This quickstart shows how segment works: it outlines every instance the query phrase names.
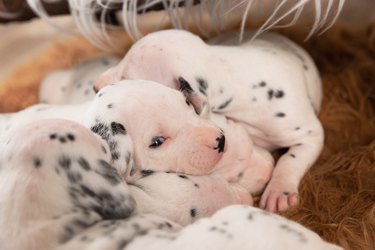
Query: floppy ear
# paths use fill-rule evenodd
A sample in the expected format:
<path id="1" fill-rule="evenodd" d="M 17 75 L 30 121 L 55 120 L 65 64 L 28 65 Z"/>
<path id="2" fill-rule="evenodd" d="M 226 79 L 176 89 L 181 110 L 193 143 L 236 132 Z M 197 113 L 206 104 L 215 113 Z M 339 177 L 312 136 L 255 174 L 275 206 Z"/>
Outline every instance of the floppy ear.
<path id="1" fill-rule="evenodd" d="M 189 82 L 184 79 L 182 76 L 178 77 L 178 82 L 179 90 L 183 93 L 186 98 L 187 101 L 192 104 L 194 108 L 196 113 L 199 115 L 201 115 L 204 108 L 207 104 L 193 89 L 189 83 Z"/>
<path id="2" fill-rule="evenodd" d="M 121 75 L 117 66 L 116 66 L 107 70 L 100 75 L 97 79 L 94 85 L 94 90 L 96 94 L 100 89 L 101 89 L 107 85 L 114 83 L 120 80 L 121 80 Z"/>

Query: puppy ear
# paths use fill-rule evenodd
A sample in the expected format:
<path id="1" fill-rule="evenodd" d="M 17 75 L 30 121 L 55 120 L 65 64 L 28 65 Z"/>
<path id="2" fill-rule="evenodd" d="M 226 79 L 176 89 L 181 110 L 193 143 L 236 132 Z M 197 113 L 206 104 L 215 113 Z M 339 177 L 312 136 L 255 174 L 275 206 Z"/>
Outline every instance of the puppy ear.
<path id="1" fill-rule="evenodd" d="M 99 92 L 102 88 L 108 85 L 116 82 L 121 80 L 121 73 L 120 75 L 117 66 L 116 66 L 107 70 L 100 75 L 96 81 L 93 88 L 94 88 L 95 93 Z"/>
<path id="2" fill-rule="evenodd" d="M 193 89 L 189 83 L 189 82 L 184 79 L 182 76 L 178 77 L 179 90 L 183 93 L 186 98 L 187 101 L 192 104 L 194 108 L 196 113 L 200 116 L 203 110 L 203 109 L 207 104 Z"/>

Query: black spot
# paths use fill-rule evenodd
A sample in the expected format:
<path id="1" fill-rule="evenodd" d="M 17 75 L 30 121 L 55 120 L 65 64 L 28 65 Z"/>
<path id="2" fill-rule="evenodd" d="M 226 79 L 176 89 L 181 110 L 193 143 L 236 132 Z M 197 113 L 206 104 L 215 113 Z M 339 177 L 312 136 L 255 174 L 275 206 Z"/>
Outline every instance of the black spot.
<path id="1" fill-rule="evenodd" d="M 110 130 L 109 126 L 104 123 L 99 121 L 99 118 L 97 118 L 97 123 L 89 129 L 95 133 L 101 136 L 103 140 L 105 140 L 109 147 L 109 149 L 111 153 L 112 160 L 118 160 L 120 156 L 119 152 L 117 151 L 118 147 L 118 146 L 117 142 L 113 139 L 111 133 L 110 135 Z M 111 127 L 112 134 L 125 133 L 126 133 L 126 129 L 122 125 L 118 123 L 112 122 Z"/>
<path id="2" fill-rule="evenodd" d="M 110 184 L 115 185 L 119 184 L 121 181 L 121 179 L 118 173 L 114 167 L 105 161 L 100 159 L 99 161 L 98 159 L 99 167 L 100 167 L 98 171 L 94 171 L 99 174 L 110 183 Z"/>
<path id="3" fill-rule="evenodd" d="M 64 243 L 68 241 L 72 238 L 73 238 L 75 233 L 73 229 L 69 226 L 65 226 L 64 228 L 64 232 L 63 233 L 60 237 L 59 241 L 60 243 Z"/>
<path id="4" fill-rule="evenodd" d="M 86 89 L 84 92 L 85 95 L 88 95 L 91 91 L 92 90 Z"/>
<path id="5" fill-rule="evenodd" d="M 284 92 L 281 90 L 276 90 L 274 94 L 275 98 L 280 98 L 284 97 Z"/>
<path id="6" fill-rule="evenodd" d="M 101 97 L 103 94 L 103 92 L 102 92 L 98 94 L 98 97 Z"/>
<path id="7" fill-rule="evenodd" d="M 79 183 L 82 179 L 82 175 L 80 173 L 76 172 L 68 172 L 67 175 L 68 179 L 70 182 L 70 183 L 74 184 Z"/>
<path id="8" fill-rule="evenodd" d="M 254 96 L 252 99 L 252 102 L 256 102 L 257 100 L 256 96 L 255 98 Z"/>
<path id="9" fill-rule="evenodd" d="M 209 231 L 216 231 L 218 228 L 215 226 L 213 226 L 209 228 Z"/>
<path id="10" fill-rule="evenodd" d="M 280 228 L 284 230 L 289 233 L 293 234 L 301 241 L 299 242 L 306 243 L 307 241 L 307 239 L 304 234 L 296 229 L 291 227 L 288 225 L 284 224 L 280 224 Z"/>
<path id="11" fill-rule="evenodd" d="M 119 241 L 118 244 L 118 250 L 123 250 L 125 246 L 126 247 L 128 243 L 128 241 L 123 239 Z"/>
<path id="12" fill-rule="evenodd" d="M 265 87 L 266 86 L 266 82 L 262 81 L 259 83 L 259 87 Z"/>
<path id="13" fill-rule="evenodd" d="M 279 112 L 274 115 L 277 117 L 281 117 L 279 118 L 284 117 L 286 116 L 285 113 L 281 112 Z"/>
<path id="14" fill-rule="evenodd" d="M 99 135 L 104 139 L 108 138 L 109 127 L 105 124 L 101 122 L 99 122 L 97 123 L 89 129 L 95 133 Z"/>
<path id="15" fill-rule="evenodd" d="M 121 134 L 126 135 L 126 133 L 127 133 L 125 128 L 121 123 L 113 122 L 111 124 L 112 135 L 114 135 Z"/>
<path id="16" fill-rule="evenodd" d="M 107 151 L 104 145 L 101 145 L 101 149 L 105 155 L 106 153 L 107 155 Z"/>
<path id="17" fill-rule="evenodd" d="M 308 66 L 304 64 L 303 66 L 304 70 L 308 70 Z"/>
<path id="18" fill-rule="evenodd" d="M 111 154 L 111 155 L 112 160 L 118 160 L 120 156 L 119 152 L 117 151 L 118 145 L 118 144 L 116 141 L 112 140 L 108 140 L 107 142 L 109 146 Z"/>
<path id="19" fill-rule="evenodd" d="M 178 79 L 180 86 L 180 91 L 183 92 L 187 94 L 192 94 L 194 92 L 192 88 L 188 82 L 182 77 L 179 77 Z"/>
<path id="20" fill-rule="evenodd" d="M 61 87 L 61 91 L 64 92 L 66 91 L 66 87 L 62 86 L 64 87 Z"/>
<path id="21" fill-rule="evenodd" d="M 90 239 L 87 235 L 83 235 L 80 239 L 80 241 L 85 242 L 90 241 Z"/>
<path id="22" fill-rule="evenodd" d="M 180 175 L 177 176 L 183 179 L 187 179 L 189 178 L 185 175 L 178 174 Z"/>
<path id="23" fill-rule="evenodd" d="M 173 228 L 172 224 L 168 222 L 165 222 L 165 225 L 169 228 Z"/>
<path id="24" fill-rule="evenodd" d="M 206 81 L 204 79 L 200 78 L 196 78 L 196 79 L 198 83 L 199 90 L 203 95 L 207 95 L 207 91 L 208 85 Z"/>
<path id="25" fill-rule="evenodd" d="M 33 158 L 33 163 L 36 168 L 38 168 L 42 166 L 42 163 L 40 158 L 36 156 L 36 157 Z"/>
<path id="26" fill-rule="evenodd" d="M 300 130 L 300 127 L 296 127 L 295 130 Z"/>
<path id="27" fill-rule="evenodd" d="M 58 163 L 62 168 L 67 170 L 70 169 L 71 164 L 71 160 L 68 156 L 64 155 L 61 155 L 58 160 Z"/>
<path id="28" fill-rule="evenodd" d="M 66 138 L 62 136 L 61 137 L 60 135 L 59 140 L 61 143 L 65 143 L 66 142 Z"/>
<path id="29" fill-rule="evenodd" d="M 113 108 L 113 104 L 108 104 L 107 107 L 109 109 Z"/>
<path id="30" fill-rule="evenodd" d="M 88 171 L 91 170 L 90 164 L 88 162 L 85 158 L 81 157 L 78 159 L 78 163 L 84 170 Z"/>
<path id="31" fill-rule="evenodd" d="M 73 141 L 75 140 L 75 136 L 73 134 L 69 133 L 65 136 L 67 136 L 68 140 Z"/>
<path id="32" fill-rule="evenodd" d="M 103 65 L 108 66 L 110 65 L 110 61 L 109 63 L 108 59 L 104 58 L 101 60 Z"/>
<path id="33" fill-rule="evenodd" d="M 151 175 L 155 173 L 154 172 L 153 170 L 141 170 L 141 173 L 142 177 L 146 177 Z"/>
<path id="34" fill-rule="evenodd" d="M 289 155 L 293 158 L 295 158 L 297 157 L 293 154 L 291 154 Z"/>
<path id="35" fill-rule="evenodd" d="M 289 194 L 289 192 L 283 192 L 284 195 L 288 196 Z"/>
<path id="36" fill-rule="evenodd" d="M 51 134 L 50 134 L 49 138 L 52 140 L 56 139 L 57 138 L 57 134 L 55 133 Z"/>
<path id="37" fill-rule="evenodd" d="M 125 158 L 126 163 L 127 167 L 130 163 L 131 157 L 131 153 L 132 152 L 128 151 Z"/>
<path id="38" fill-rule="evenodd" d="M 269 89 L 267 93 L 268 95 L 268 99 L 271 100 L 272 99 L 274 94 L 274 90 L 270 89 Z"/>
<path id="39" fill-rule="evenodd" d="M 249 219 L 247 220 L 253 220 L 253 215 L 254 214 L 250 213 L 247 218 Z"/>
<path id="40" fill-rule="evenodd" d="M 195 208 L 192 208 L 190 211 L 190 216 L 193 218 L 195 218 L 197 214 L 197 212 Z"/>
<path id="41" fill-rule="evenodd" d="M 242 178 L 243 176 L 243 172 L 241 171 L 237 176 L 238 178 Z"/>
<path id="42" fill-rule="evenodd" d="M 195 183 L 194 185 L 196 188 L 200 188 L 199 184 Z"/>
<path id="43" fill-rule="evenodd" d="M 232 102 L 233 98 L 231 98 L 229 99 L 223 103 L 217 108 L 219 109 L 224 109 L 225 108 Z"/>

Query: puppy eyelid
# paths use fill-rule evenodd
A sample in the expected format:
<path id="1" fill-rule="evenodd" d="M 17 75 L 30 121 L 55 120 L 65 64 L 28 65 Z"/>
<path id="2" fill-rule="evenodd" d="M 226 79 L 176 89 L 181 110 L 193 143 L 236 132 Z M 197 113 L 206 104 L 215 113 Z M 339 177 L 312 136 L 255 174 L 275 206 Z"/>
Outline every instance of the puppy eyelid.
<path id="1" fill-rule="evenodd" d="M 166 139 L 162 136 L 157 136 L 153 138 L 151 144 L 150 143 L 149 148 L 156 148 L 163 144 L 164 143 Z"/>

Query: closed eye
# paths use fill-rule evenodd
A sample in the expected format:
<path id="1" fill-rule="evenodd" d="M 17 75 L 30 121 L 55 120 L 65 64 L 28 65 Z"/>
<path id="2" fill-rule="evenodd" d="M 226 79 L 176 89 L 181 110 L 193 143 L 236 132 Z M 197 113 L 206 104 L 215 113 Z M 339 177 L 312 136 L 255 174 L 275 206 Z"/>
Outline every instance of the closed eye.
<path id="1" fill-rule="evenodd" d="M 150 143 L 149 148 L 156 148 L 163 144 L 165 142 L 165 138 L 162 136 L 156 136 L 158 137 L 154 137 L 152 140 L 151 145 Z"/>

